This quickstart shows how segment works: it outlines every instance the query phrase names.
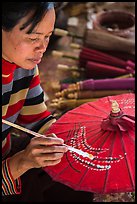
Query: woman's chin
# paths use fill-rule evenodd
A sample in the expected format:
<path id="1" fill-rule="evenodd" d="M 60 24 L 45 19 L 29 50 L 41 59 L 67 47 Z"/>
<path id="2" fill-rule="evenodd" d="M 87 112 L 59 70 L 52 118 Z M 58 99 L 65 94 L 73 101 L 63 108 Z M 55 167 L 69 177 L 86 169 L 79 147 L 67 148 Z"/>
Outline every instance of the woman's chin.
<path id="1" fill-rule="evenodd" d="M 22 68 L 27 69 L 33 69 L 38 63 L 38 61 L 27 60 L 27 63 L 24 63 L 23 67 L 22 65 Z M 40 63 L 40 62 L 39 61 L 39 63 Z"/>

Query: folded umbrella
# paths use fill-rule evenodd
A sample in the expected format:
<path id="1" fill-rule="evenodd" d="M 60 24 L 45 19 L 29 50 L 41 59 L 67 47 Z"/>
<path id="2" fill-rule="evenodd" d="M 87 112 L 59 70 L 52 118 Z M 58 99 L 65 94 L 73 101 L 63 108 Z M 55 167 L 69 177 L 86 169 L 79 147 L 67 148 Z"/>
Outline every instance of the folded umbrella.
<path id="1" fill-rule="evenodd" d="M 54 99 L 53 99 L 49 106 L 52 108 L 55 108 L 61 110 L 65 110 L 72 109 L 79 106 L 84 103 L 91 101 L 93 101 L 97 100 L 97 98 L 93 98 L 79 99 L 61 99 L 63 98 L 57 99 L 58 98 Z"/>
<path id="2" fill-rule="evenodd" d="M 132 60 L 130 61 L 135 62 L 135 55 L 133 54 L 128 53 L 125 51 L 116 51 L 109 49 L 111 50 L 106 51 L 102 51 L 105 53 L 113 56 L 124 60 L 126 61 L 127 60 Z"/>
<path id="3" fill-rule="evenodd" d="M 103 50 L 98 48 L 94 48 L 94 46 L 92 47 L 83 46 L 77 43 L 71 43 L 70 46 L 71 48 L 78 49 L 79 51 L 83 48 L 85 47 L 89 49 L 96 50 L 107 54 L 120 59 L 126 61 L 131 60 L 129 61 L 135 62 L 135 54 L 133 53 L 127 53 L 125 49 L 125 51 L 121 51 L 113 50 L 113 47 L 111 50 L 111 48 L 108 50 Z"/>
<path id="4" fill-rule="evenodd" d="M 104 32 L 94 29 L 87 29 L 85 33 L 84 44 L 84 46 L 91 48 L 98 49 L 106 51 L 112 50 L 115 51 L 120 51 L 132 54 L 135 54 L 135 39 L 131 40 L 122 37 L 116 36 L 115 35 Z"/>
<path id="5" fill-rule="evenodd" d="M 78 90 L 80 91 L 76 91 L 71 93 L 67 92 L 69 93 L 66 92 L 64 95 L 64 97 L 71 99 L 75 98 L 76 99 L 92 98 L 98 98 L 110 95 L 116 95 L 124 93 L 128 93 L 132 91 L 126 90 L 92 90 L 94 91 L 90 90 Z"/>
<path id="6" fill-rule="evenodd" d="M 60 182 L 76 190 L 86 191 L 105 194 L 110 193 L 131 192 L 135 191 L 135 94 L 132 93 L 128 94 L 120 94 L 120 95 L 104 97 L 93 102 L 88 102 L 66 113 L 53 124 L 48 131 L 48 133 L 55 133 L 59 137 L 63 138 L 66 144 L 83 151 L 92 156 L 92 158 L 87 157 L 83 157 L 73 152 L 67 152 L 63 157 L 61 162 L 55 166 L 45 167 L 44 170 L 51 176 L 53 180 Z"/>
<path id="7" fill-rule="evenodd" d="M 123 60 L 117 57 L 115 57 L 109 54 L 107 54 L 98 50 L 93 49 L 85 47 L 83 47 L 80 52 L 79 57 L 80 67 L 84 67 L 85 66 L 87 61 L 93 61 L 114 66 L 118 66 L 120 68 L 125 68 L 126 70 L 126 67 L 131 67 L 133 70 L 135 67 L 135 63 L 133 61 L 129 60 Z"/>
<path id="8" fill-rule="evenodd" d="M 129 78 L 116 78 L 108 79 L 110 78 L 106 79 L 96 79 L 98 80 L 90 79 L 81 81 L 76 83 L 76 85 L 77 89 L 84 90 L 109 90 L 107 89 L 112 90 L 116 89 L 123 90 L 135 90 L 135 78 L 133 77 Z"/>
<path id="9" fill-rule="evenodd" d="M 133 73 L 133 75 L 135 71 L 130 67 L 127 66 L 125 69 L 114 66 L 104 64 L 96 62 L 91 61 L 87 61 L 86 68 L 85 67 L 86 76 L 89 78 L 96 78 L 94 79 L 101 78 L 106 78 L 119 76 L 124 75 L 129 73 Z"/>

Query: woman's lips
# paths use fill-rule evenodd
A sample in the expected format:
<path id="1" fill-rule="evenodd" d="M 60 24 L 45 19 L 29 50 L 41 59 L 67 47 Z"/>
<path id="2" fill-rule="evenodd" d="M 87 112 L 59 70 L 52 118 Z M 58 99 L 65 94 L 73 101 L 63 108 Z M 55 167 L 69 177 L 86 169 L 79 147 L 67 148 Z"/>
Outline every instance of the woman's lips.
<path id="1" fill-rule="evenodd" d="M 39 59 L 29 59 L 30 61 L 36 64 L 39 64 L 41 62 L 41 58 L 37 58 Z"/>

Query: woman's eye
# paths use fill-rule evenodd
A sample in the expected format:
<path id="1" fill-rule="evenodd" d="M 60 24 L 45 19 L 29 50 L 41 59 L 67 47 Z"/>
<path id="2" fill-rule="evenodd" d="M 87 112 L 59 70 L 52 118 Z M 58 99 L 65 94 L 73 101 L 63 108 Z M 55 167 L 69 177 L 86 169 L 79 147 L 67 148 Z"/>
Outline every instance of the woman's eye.
<path id="1" fill-rule="evenodd" d="M 45 36 L 45 40 L 49 40 L 50 36 Z"/>
<path id="2" fill-rule="evenodd" d="M 28 38 L 33 42 L 38 41 L 40 39 L 36 38 Z"/>

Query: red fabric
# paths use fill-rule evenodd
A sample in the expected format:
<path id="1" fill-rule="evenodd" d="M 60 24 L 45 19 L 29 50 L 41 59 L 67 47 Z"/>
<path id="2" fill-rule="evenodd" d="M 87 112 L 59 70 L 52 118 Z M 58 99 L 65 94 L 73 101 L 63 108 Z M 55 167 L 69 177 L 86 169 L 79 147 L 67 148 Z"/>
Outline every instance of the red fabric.
<path id="1" fill-rule="evenodd" d="M 16 65 L 17 64 L 11 63 L 3 59 L 2 60 L 2 74 L 7 75 L 13 73 L 14 71 L 18 66 Z"/>
<path id="2" fill-rule="evenodd" d="M 135 95 L 132 93 L 128 94 L 120 94 L 120 95 L 104 97 L 96 101 L 86 103 L 70 111 L 65 114 L 55 123 L 51 127 L 48 132 L 49 133 L 54 132 L 58 137 L 63 138 L 66 144 L 82 150 L 91 154 L 95 157 L 94 160 L 80 156 L 73 152 L 68 151 L 64 156 L 61 162 L 55 166 L 45 167 L 44 170 L 55 180 L 65 184 L 72 188 L 76 190 L 83 190 L 98 193 L 111 193 L 130 192 L 135 191 L 135 134 L 134 127 L 126 131 L 120 131 L 119 129 L 116 131 L 105 131 L 101 129 L 101 125 L 104 118 L 105 118 L 110 114 L 111 110 L 111 101 L 116 100 L 124 114 L 132 116 L 135 116 Z M 99 169 L 103 165 L 105 169 Z M 110 165 L 111 168 L 105 168 Z"/>
<path id="3" fill-rule="evenodd" d="M 2 76 L 2 84 L 4 85 L 9 83 L 12 82 L 13 77 L 13 73 L 12 73 L 7 77 Z"/>
<path id="4" fill-rule="evenodd" d="M 24 99 L 19 101 L 15 104 L 11 105 L 10 106 L 7 111 L 5 116 L 2 117 L 4 118 L 2 119 L 7 118 L 15 114 L 21 109 L 23 105 L 25 100 Z"/>
<path id="5" fill-rule="evenodd" d="M 32 80 L 29 88 L 31 89 L 40 84 L 40 79 L 38 74 L 37 76 L 35 76 Z"/>
<path id="6" fill-rule="evenodd" d="M 3 59 L 2 60 L 2 75 L 10 75 L 5 77 L 6 76 L 2 76 L 2 84 L 6 84 L 11 82 L 13 78 L 13 74 L 14 70 L 18 67 L 16 64 L 12 63 L 9 62 Z"/>
<path id="7" fill-rule="evenodd" d="M 23 115 L 19 115 L 18 120 L 20 122 L 24 124 L 29 124 L 31 121 L 31 123 L 36 122 L 39 120 L 43 120 L 41 119 L 46 118 L 50 115 L 51 115 L 51 112 L 50 112 L 46 110 L 46 111 L 43 112 L 38 114 L 32 115 L 25 115 L 27 116 Z"/>

